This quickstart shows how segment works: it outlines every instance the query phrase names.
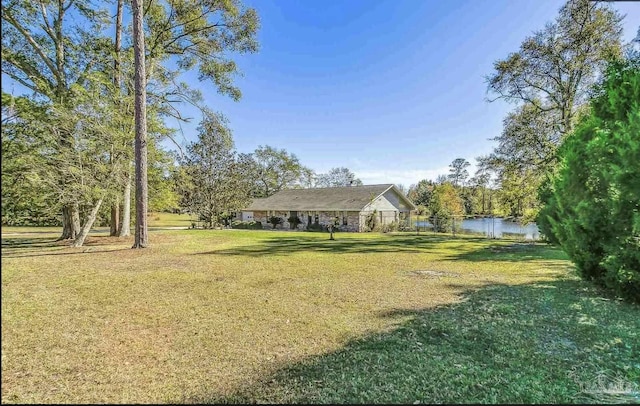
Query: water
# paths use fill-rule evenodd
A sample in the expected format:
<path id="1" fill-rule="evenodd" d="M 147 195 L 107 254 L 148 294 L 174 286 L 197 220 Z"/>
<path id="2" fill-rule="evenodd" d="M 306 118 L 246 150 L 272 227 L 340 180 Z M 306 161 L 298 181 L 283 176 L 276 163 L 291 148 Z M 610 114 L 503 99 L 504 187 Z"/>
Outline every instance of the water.
<path id="1" fill-rule="evenodd" d="M 475 219 L 463 219 L 461 228 L 457 219 L 456 224 L 459 228 L 461 233 L 467 232 L 480 233 L 488 237 L 499 238 L 507 235 L 509 236 L 524 237 L 524 239 L 535 240 L 540 239 L 540 231 L 535 223 L 523 226 L 516 222 L 509 221 L 501 218 L 479 218 Z M 416 224 L 420 227 L 432 227 L 431 223 L 427 221 L 421 221 Z"/>

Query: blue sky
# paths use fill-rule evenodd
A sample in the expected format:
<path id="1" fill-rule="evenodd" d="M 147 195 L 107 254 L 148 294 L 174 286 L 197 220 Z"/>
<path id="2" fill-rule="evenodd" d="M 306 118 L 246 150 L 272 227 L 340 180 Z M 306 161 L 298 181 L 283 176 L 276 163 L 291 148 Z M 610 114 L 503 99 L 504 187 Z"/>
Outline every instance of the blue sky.
<path id="1" fill-rule="evenodd" d="M 492 72 L 492 63 L 518 48 L 523 39 L 556 16 L 563 0 L 519 0 L 327 1 L 252 0 L 244 2 L 258 10 L 262 26 L 258 36 L 261 48 L 259 53 L 237 58 L 243 76 L 236 81 L 243 93 L 242 101 L 236 102 L 216 94 L 213 87 L 201 85 L 208 106 L 227 115 L 239 152 L 251 152 L 259 145 L 271 145 L 294 153 L 303 164 L 320 173 L 337 166 L 347 166 L 366 183 L 400 183 L 406 185 L 447 172 L 449 163 L 460 156 L 474 164 L 477 156 L 490 153 L 494 145 L 489 139 L 500 134 L 503 116 L 514 106 L 501 102 L 488 103 L 484 77 Z M 640 23 L 640 3 L 615 2 L 612 6 L 626 15 L 624 36 L 627 41 L 634 37 Z M 186 140 L 193 140 L 197 115 L 194 111 L 194 125 L 183 126 Z"/>
<path id="2" fill-rule="evenodd" d="M 261 20 L 259 53 L 234 57 L 243 75 L 235 80 L 244 94 L 239 103 L 218 94 L 211 83 L 199 83 L 195 72 L 185 74 L 184 79 L 203 93 L 207 106 L 227 116 L 239 152 L 252 152 L 259 145 L 270 145 L 295 154 L 303 164 L 320 173 L 339 166 L 348 166 L 365 184 L 382 183 L 411 184 L 425 178 L 435 179 L 437 175 L 447 173 L 449 163 L 458 157 L 467 158 L 475 168 L 475 158 L 491 152 L 495 143 L 489 139 L 500 134 L 503 118 L 513 106 L 500 101 L 488 103 L 484 77 L 492 72 L 492 63 L 517 50 L 523 39 L 555 17 L 564 0 L 416 0 L 392 1 L 338 0 L 322 1 L 300 0 L 242 0 L 244 4 L 256 8 Z M 625 42 L 634 37 L 640 23 L 640 2 L 615 2 L 611 5 L 627 16 L 624 21 Z M 198 111 L 184 105 L 183 111 L 194 119 L 183 125 L 177 140 L 184 143 L 197 140 L 196 126 L 201 117 Z M 168 122 L 177 129 L 178 123 Z"/>

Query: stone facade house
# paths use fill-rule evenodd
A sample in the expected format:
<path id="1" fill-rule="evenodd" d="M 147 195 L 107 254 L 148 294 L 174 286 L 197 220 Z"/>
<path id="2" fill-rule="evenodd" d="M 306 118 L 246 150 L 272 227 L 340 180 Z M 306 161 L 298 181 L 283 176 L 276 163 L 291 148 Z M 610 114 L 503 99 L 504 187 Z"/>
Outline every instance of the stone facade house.
<path id="1" fill-rule="evenodd" d="M 394 184 L 380 184 L 357 186 L 282 190 L 267 198 L 256 199 L 246 208 L 242 212 L 242 221 L 260 221 L 265 229 L 273 227 L 268 222 L 269 217 L 274 216 L 283 218 L 283 224 L 277 228 L 290 229 L 289 218 L 298 217 L 301 222 L 297 229 L 305 229 L 308 224 L 318 224 L 324 226 L 333 223 L 339 230 L 358 232 L 366 231 L 366 218 L 374 213 L 378 218 L 380 225 L 398 222 L 408 219 L 411 211 L 416 209 L 414 205 Z"/>

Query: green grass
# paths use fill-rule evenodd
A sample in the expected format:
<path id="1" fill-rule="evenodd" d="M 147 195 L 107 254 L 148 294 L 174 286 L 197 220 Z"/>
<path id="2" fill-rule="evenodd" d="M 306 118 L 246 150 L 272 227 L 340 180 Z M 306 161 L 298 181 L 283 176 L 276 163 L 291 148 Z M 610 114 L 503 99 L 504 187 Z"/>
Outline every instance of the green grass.
<path id="1" fill-rule="evenodd" d="M 187 214 L 177 214 L 171 213 L 160 212 L 156 213 L 149 213 L 148 220 L 148 227 L 152 228 L 169 227 L 180 227 L 189 228 L 192 222 L 196 222 L 198 216 Z"/>
<path id="2" fill-rule="evenodd" d="M 85 247 L 76 249 L 55 241 L 58 229 L 2 229 L 2 402 L 87 403 L 150 402 L 425 403 L 498 403 L 637 402 L 640 377 L 640 308 L 608 297 L 577 277 L 563 253 L 547 246 L 464 237 L 453 238 L 430 235 L 338 233 L 332 242 L 326 233 L 234 230 L 153 230 L 150 249 L 131 251 L 132 240 L 91 233 Z"/>
<path id="3" fill-rule="evenodd" d="M 196 221 L 197 216 L 188 214 L 180 214 L 160 212 L 153 212 L 148 214 L 148 226 L 151 231 L 164 228 L 182 228 L 187 229 L 191 227 L 192 222 Z M 23 234 L 32 235 L 41 235 L 45 234 L 53 236 L 55 235 L 59 236 L 61 231 L 61 227 L 26 227 L 2 226 L 2 233 L 8 237 Z M 92 227 L 91 235 L 103 235 L 109 232 L 109 226 Z M 131 232 L 134 231 L 132 227 Z"/>

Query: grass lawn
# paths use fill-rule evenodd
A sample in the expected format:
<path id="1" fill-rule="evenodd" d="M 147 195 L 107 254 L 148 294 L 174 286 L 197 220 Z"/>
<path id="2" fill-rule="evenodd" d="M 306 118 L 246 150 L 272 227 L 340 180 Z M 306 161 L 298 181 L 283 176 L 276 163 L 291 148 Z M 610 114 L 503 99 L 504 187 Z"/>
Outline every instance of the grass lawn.
<path id="1" fill-rule="evenodd" d="M 192 223 L 196 221 L 197 216 L 186 214 L 164 213 L 148 213 L 148 227 L 151 232 L 160 229 L 187 229 L 191 227 Z M 2 232 L 3 238 L 9 238 L 7 242 L 13 238 L 22 235 L 30 236 L 46 234 L 52 236 L 59 236 L 61 232 L 61 227 L 26 227 L 2 226 Z M 91 228 L 90 235 L 109 235 L 109 226 L 98 226 Z M 134 230 L 132 227 L 131 231 L 133 234 Z"/>
<path id="2" fill-rule="evenodd" d="M 338 233 L 332 242 L 326 233 L 234 230 L 155 230 L 150 234 L 151 248 L 131 251 L 132 238 L 107 237 L 104 230 L 90 235 L 84 248 L 70 248 L 55 242 L 59 229 L 2 228 L 2 402 L 82 403 L 249 402 L 374 403 L 495 403 L 640 402 L 640 308 L 605 296 L 590 284 L 578 280 L 563 252 L 546 246 L 466 237 Z"/>
<path id="3" fill-rule="evenodd" d="M 159 213 L 149 213 L 148 220 L 148 224 L 149 228 L 175 227 L 179 227 L 187 229 L 191 227 L 193 221 L 194 222 L 198 223 L 196 215 L 185 214 L 181 214 L 167 213 L 161 212 Z"/>

